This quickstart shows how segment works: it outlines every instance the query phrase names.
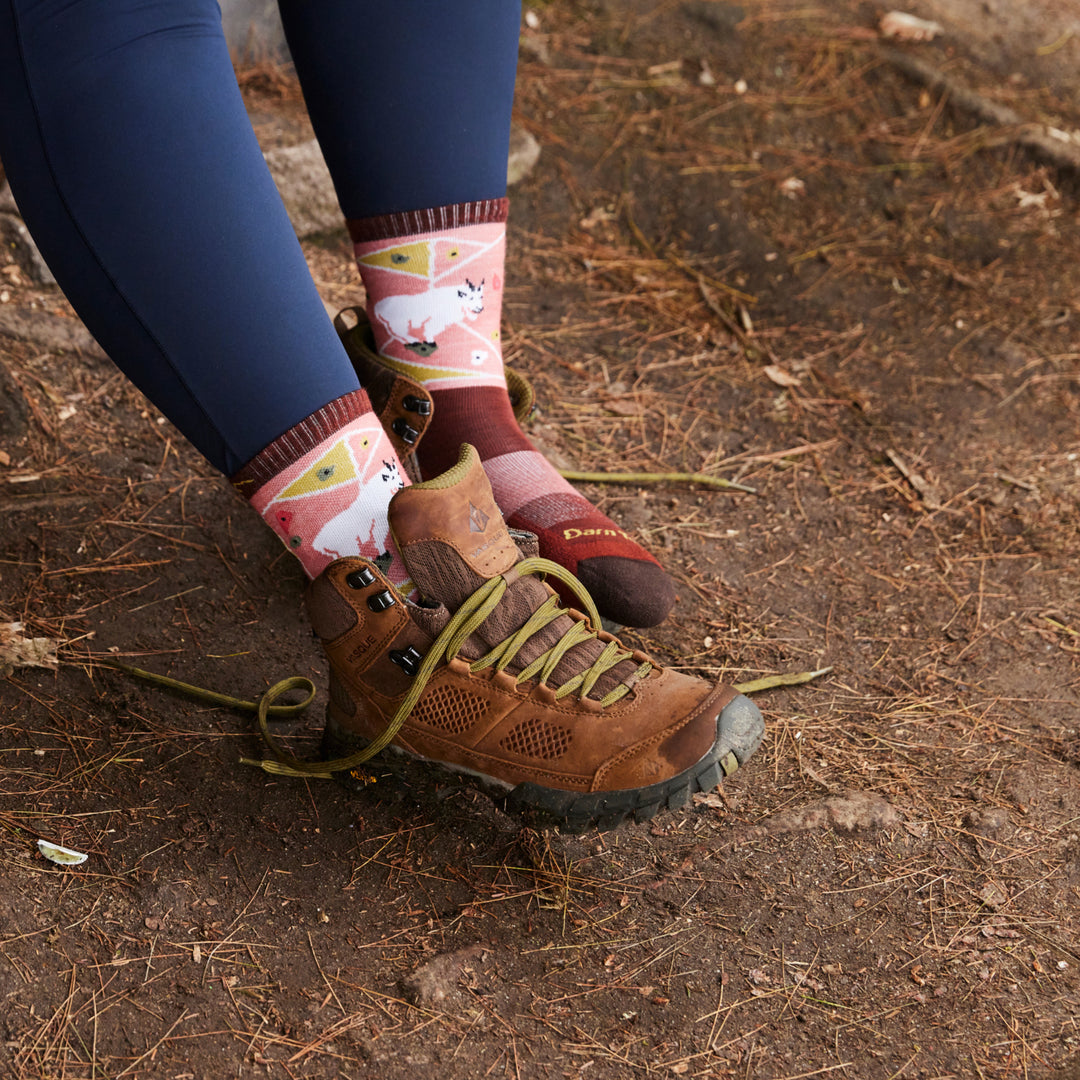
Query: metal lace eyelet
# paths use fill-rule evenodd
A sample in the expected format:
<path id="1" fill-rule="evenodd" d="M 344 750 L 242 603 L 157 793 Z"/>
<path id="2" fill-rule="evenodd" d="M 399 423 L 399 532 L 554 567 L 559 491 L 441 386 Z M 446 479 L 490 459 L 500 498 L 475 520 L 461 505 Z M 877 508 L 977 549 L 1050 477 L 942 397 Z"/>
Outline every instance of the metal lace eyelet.
<path id="1" fill-rule="evenodd" d="M 390 650 L 389 659 L 396 665 L 400 667 L 407 676 L 412 677 L 417 674 L 423 656 L 413 645 L 409 645 L 403 650 Z"/>
<path id="2" fill-rule="evenodd" d="M 405 444 L 411 446 L 416 442 L 419 436 L 419 431 L 411 426 L 404 418 L 398 418 L 391 426 L 393 432 L 399 436 Z"/>
<path id="3" fill-rule="evenodd" d="M 351 572 L 345 577 L 345 582 L 350 588 L 358 590 L 370 586 L 376 580 L 374 572 L 369 567 L 363 567 L 359 569 Z"/>
<path id="4" fill-rule="evenodd" d="M 412 412 L 418 415 L 427 416 L 431 414 L 431 402 L 412 395 L 408 395 L 403 398 L 402 403 L 403 408 L 407 411 Z"/>
<path id="5" fill-rule="evenodd" d="M 367 605 L 371 611 L 377 613 L 384 611 L 395 605 L 396 601 L 393 595 L 387 589 L 370 596 L 367 600 Z"/>

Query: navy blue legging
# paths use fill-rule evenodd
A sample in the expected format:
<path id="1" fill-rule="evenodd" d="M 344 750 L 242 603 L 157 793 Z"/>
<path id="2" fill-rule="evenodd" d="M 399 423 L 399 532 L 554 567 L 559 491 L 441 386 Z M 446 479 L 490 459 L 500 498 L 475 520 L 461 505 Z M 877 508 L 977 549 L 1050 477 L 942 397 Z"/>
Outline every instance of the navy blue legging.
<path id="1" fill-rule="evenodd" d="M 335 335 L 249 124 L 235 80 L 215 0 L 0 0 L 0 156 L 20 210 L 63 290 L 105 351 L 215 466 L 231 475 L 275 438 L 321 406 L 357 387 L 357 379 Z M 346 217 L 356 218 L 503 196 L 521 4 L 504 0 L 280 0 L 281 13 L 308 107 Z"/>

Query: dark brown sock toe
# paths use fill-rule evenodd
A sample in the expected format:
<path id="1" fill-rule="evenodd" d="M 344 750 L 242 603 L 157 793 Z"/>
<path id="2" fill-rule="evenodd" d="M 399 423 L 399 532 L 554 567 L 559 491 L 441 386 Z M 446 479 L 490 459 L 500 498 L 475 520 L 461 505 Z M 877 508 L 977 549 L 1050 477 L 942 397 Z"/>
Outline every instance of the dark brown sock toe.
<path id="1" fill-rule="evenodd" d="M 661 567 L 651 562 L 615 556 L 596 556 L 577 563 L 576 574 L 591 594 L 599 610 L 605 617 L 625 626 L 644 628 L 658 624 L 670 613 L 676 598 L 674 582 Z"/>

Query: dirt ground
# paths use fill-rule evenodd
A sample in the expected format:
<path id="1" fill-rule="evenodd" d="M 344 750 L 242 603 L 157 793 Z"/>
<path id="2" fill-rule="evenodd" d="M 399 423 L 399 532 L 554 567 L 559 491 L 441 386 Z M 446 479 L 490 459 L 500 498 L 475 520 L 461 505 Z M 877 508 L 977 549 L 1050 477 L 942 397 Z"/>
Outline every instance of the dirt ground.
<path id="1" fill-rule="evenodd" d="M 679 581 L 679 606 L 664 626 L 627 639 L 688 670 L 731 681 L 832 667 L 814 682 L 758 695 L 770 729 L 762 752 L 722 789 L 650 824 L 574 837 L 524 828 L 479 792 L 416 771 L 348 797 L 336 784 L 272 779 L 237 762 L 260 751 L 249 716 L 167 695 L 100 665 L 114 658 L 250 699 L 290 673 L 324 682 L 323 662 L 301 615 L 302 572 L 255 517 L 96 350 L 58 294 L 10 263 L 0 277 L 0 623 L 23 622 L 25 637 L 60 640 L 58 668 L 18 667 L 0 686 L 0 1075 L 19 1079 L 433 1077 L 1027 1078 L 1080 1076 L 1080 183 L 1067 161 L 1023 141 L 1032 128 L 990 123 L 971 103 L 988 102 L 1064 132 L 1080 130 L 1080 26 L 1067 5 L 1043 5 L 1054 19 L 994 21 L 1008 0 L 917 8 L 946 29 L 931 43 L 884 43 L 875 32 L 882 9 L 848 0 L 815 7 L 789 0 L 562 0 L 539 8 L 523 47 L 516 119 L 542 143 L 540 166 L 514 193 L 508 269 L 508 360 L 533 378 L 542 408 L 532 432 L 563 467 L 704 472 L 753 488 L 754 494 L 681 483 L 589 486 L 586 491 L 654 550 Z M 343 232 L 305 246 L 328 306 L 356 303 L 358 281 Z M 256 124 L 268 134 L 303 123 L 291 85 L 263 77 L 246 83 Z M 66 870 L 41 859 L 39 837 L 89 853 L 86 864 Z M 320 702 L 296 730 L 310 751 L 320 734 Z M 914 75 L 904 56 L 947 76 L 952 92 Z"/>

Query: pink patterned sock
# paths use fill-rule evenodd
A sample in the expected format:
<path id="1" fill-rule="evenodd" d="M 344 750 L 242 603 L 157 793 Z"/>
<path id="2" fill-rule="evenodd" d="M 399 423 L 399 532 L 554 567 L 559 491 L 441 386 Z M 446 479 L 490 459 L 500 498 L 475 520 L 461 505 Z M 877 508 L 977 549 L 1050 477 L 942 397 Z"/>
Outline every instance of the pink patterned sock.
<path id="1" fill-rule="evenodd" d="M 674 585 L 653 557 L 578 493 L 531 444 L 518 425 L 507 394 L 500 339 L 507 203 L 505 198 L 355 220 L 348 222 L 367 296 L 368 314 L 382 361 L 426 386 L 433 399 L 433 414 L 416 454 L 422 475 L 435 476 L 454 466 L 461 442 L 473 443 L 480 454 L 497 502 L 509 525 L 538 534 L 541 554 L 575 573 L 591 592 L 601 613 L 619 623 L 647 627 L 665 618 L 674 601 Z"/>
<path id="2" fill-rule="evenodd" d="M 400 586 L 409 578 L 393 543 L 386 516 L 390 497 L 407 484 L 403 469 L 363 390 L 335 400 L 275 440 L 231 480 L 297 558 L 312 579 L 337 558 L 359 555 L 378 562 L 389 580 Z"/>

